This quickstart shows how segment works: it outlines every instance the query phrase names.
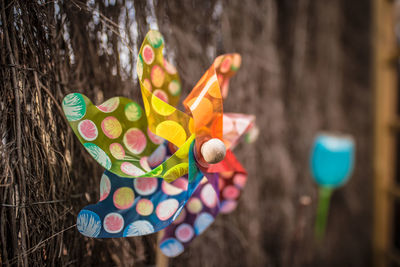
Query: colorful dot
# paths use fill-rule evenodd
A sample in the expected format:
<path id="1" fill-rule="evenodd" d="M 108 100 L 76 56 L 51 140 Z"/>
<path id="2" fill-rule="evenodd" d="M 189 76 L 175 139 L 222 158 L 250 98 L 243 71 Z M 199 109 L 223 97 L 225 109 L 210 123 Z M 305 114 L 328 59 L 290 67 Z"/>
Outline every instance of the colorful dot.
<path id="1" fill-rule="evenodd" d="M 147 140 L 146 137 L 140 129 L 136 128 L 129 128 L 125 133 L 123 138 L 123 142 L 127 149 L 132 153 L 137 155 L 138 154 L 142 153 L 145 149 L 147 144 Z"/>
<path id="2" fill-rule="evenodd" d="M 133 183 L 134 185 L 134 187 L 137 193 L 143 196 L 147 196 L 152 194 L 157 190 L 158 184 L 158 179 L 153 177 L 149 178 L 148 177 L 144 177 L 142 178 L 136 178 Z"/>
<path id="3" fill-rule="evenodd" d="M 122 131 L 122 127 L 119 121 L 115 117 L 111 116 L 109 116 L 104 119 L 101 124 L 101 129 L 102 127 L 103 132 L 107 137 L 111 139 L 115 139 L 119 137 L 121 135 Z"/>
<path id="4" fill-rule="evenodd" d="M 86 112 L 86 104 L 84 99 L 82 95 L 78 93 L 73 93 L 66 96 L 65 96 L 62 103 L 62 107 L 65 115 L 68 121 L 76 121 L 81 119 L 85 116 Z"/>
<path id="5" fill-rule="evenodd" d="M 165 181 L 163 181 L 162 184 L 162 191 L 167 195 L 168 195 L 172 196 L 177 195 L 183 192 L 183 190 L 179 188 L 172 185 Z"/>
<path id="6" fill-rule="evenodd" d="M 152 91 L 152 87 L 151 83 L 149 79 L 144 79 L 143 82 L 143 84 L 145 87 L 146 88 L 151 92 Z"/>
<path id="7" fill-rule="evenodd" d="M 88 141 L 92 141 L 96 139 L 98 136 L 98 131 L 96 126 L 94 122 L 90 120 L 86 119 L 87 120 L 82 120 L 78 125 L 78 129 L 79 133 L 84 139 Z"/>
<path id="8" fill-rule="evenodd" d="M 234 54 L 233 57 L 233 62 L 231 66 L 231 69 L 235 71 L 238 70 L 241 64 L 241 56 L 238 54 Z"/>
<path id="9" fill-rule="evenodd" d="M 142 157 L 139 162 L 142 169 L 143 169 L 147 172 L 150 172 L 151 170 L 151 169 L 148 163 L 148 157 Z"/>
<path id="10" fill-rule="evenodd" d="M 188 179 L 184 177 L 181 177 L 177 179 L 171 183 L 174 186 L 183 190 L 187 190 L 188 186 Z"/>
<path id="11" fill-rule="evenodd" d="M 180 209 L 181 210 L 178 210 L 174 216 L 173 220 L 173 224 L 177 224 L 175 225 L 182 223 L 186 217 L 186 213 L 187 213 L 185 208 L 184 207 L 183 205 Z M 174 217 L 176 216 L 177 218 Z"/>
<path id="12" fill-rule="evenodd" d="M 148 158 L 148 163 L 151 168 L 154 168 L 162 163 L 166 158 L 167 149 L 166 148 L 164 145 L 160 145 Z"/>
<path id="13" fill-rule="evenodd" d="M 99 216 L 94 212 L 87 210 L 81 210 L 77 218 L 77 228 L 80 233 L 86 236 L 91 237 L 96 237 L 100 234 L 101 228 L 101 221 Z"/>
<path id="14" fill-rule="evenodd" d="M 165 141 L 164 140 L 163 138 L 156 135 L 152 132 L 151 132 L 149 128 L 147 130 L 147 134 L 152 143 L 157 144 L 161 144 Z"/>
<path id="15" fill-rule="evenodd" d="M 150 234 L 154 232 L 154 228 L 152 224 L 149 221 L 145 220 L 137 220 L 137 221 L 130 223 L 125 229 L 123 235 L 125 237 L 134 236 L 138 236 Z"/>
<path id="16" fill-rule="evenodd" d="M 109 99 L 100 105 L 97 106 L 98 109 L 105 113 L 110 113 L 114 111 L 118 108 L 119 104 L 119 97 L 114 97 Z"/>
<path id="17" fill-rule="evenodd" d="M 148 45 L 145 45 L 142 52 L 143 59 L 146 64 L 149 65 L 153 63 L 155 56 L 153 49 Z"/>
<path id="18" fill-rule="evenodd" d="M 230 186 L 226 186 L 223 191 L 222 194 L 225 199 L 234 199 L 238 198 L 238 197 L 240 193 L 239 189 L 232 185 L 228 185 Z"/>
<path id="19" fill-rule="evenodd" d="M 104 219 L 103 224 L 105 231 L 112 234 L 120 232 L 123 229 L 124 225 L 124 220 L 122 216 L 118 213 L 110 213 L 106 215 Z"/>
<path id="20" fill-rule="evenodd" d="M 210 184 L 206 184 L 202 189 L 200 195 L 201 199 L 205 206 L 206 206 L 209 208 L 213 208 L 217 205 L 218 201 L 218 198 L 216 193 L 214 190 L 213 186 Z"/>
<path id="21" fill-rule="evenodd" d="M 164 116 L 168 116 L 175 112 L 176 108 L 172 106 L 167 103 L 168 99 L 168 97 L 164 91 L 160 90 L 156 90 L 151 99 L 151 103 L 154 110 L 160 115 Z"/>
<path id="22" fill-rule="evenodd" d="M 165 240 L 160 244 L 160 249 L 164 255 L 165 255 L 168 257 L 175 257 L 182 253 L 184 251 L 184 247 L 183 246 L 179 241 L 174 238 L 169 238 Z"/>
<path id="23" fill-rule="evenodd" d="M 135 176 L 135 177 L 140 176 L 144 174 L 145 174 L 145 172 L 136 166 L 129 162 L 123 162 L 120 167 L 121 171 L 126 174 L 128 175 Z"/>
<path id="24" fill-rule="evenodd" d="M 125 153 L 124 149 L 122 145 L 118 143 L 112 143 L 109 148 L 111 153 L 113 157 L 119 160 L 120 160 L 124 159 L 125 155 Z"/>
<path id="25" fill-rule="evenodd" d="M 157 48 L 161 46 L 163 42 L 163 38 L 161 34 L 157 31 L 149 31 L 149 32 L 146 37 L 150 44 L 155 48 Z"/>
<path id="26" fill-rule="evenodd" d="M 214 221 L 214 217 L 210 214 L 206 212 L 202 212 L 204 213 L 199 214 L 195 220 L 194 225 L 194 227 L 196 235 L 198 235 L 202 233 L 205 229 L 209 227 L 212 222 Z"/>
<path id="27" fill-rule="evenodd" d="M 233 179 L 233 183 L 240 188 L 243 188 L 245 186 L 247 179 L 247 175 L 241 173 L 237 173 L 234 177 Z"/>
<path id="28" fill-rule="evenodd" d="M 237 201 L 231 200 L 224 200 L 226 201 L 222 201 L 220 209 L 220 211 L 222 214 L 226 214 L 231 212 L 235 209 L 237 205 Z"/>
<path id="29" fill-rule="evenodd" d="M 188 201 L 187 205 L 187 209 L 190 213 L 195 214 L 199 213 L 202 209 L 202 204 L 199 198 L 193 197 Z"/>
<path id="30" fill-rule="evenodd" d="M 100 201 L 102 201 L 107 198 L 111 190 L 111 184 L 110 180 L 106 174 L 104 172 L 101 178 L 100 185 Z"/>
<path id="31" fill-rule="evenodd" d="M 142 109 L 137 103 L 133 102 L 131 102 L 125 106 L 124 111 L 126 118 L 130 121 L 137 121 L 141 118 L 142 114 Z"/>
<path id="32" fill-rule="evenodd" d="M 171 94 L 171 95 L 176 96 L 180 94 L 181 90 L 181 86 L 180 82 L 176 80 L 173 80 L 169 83 L 168 88 L 168 89 Z"/>
<path id="33" fill-rule="evenodd" d="M 112 164 L 111 160 L 110 159 L 106 153 L 99 147 L 95 144 L 91 143 L 84 143 L 84 146 L 85 148 L 96 161 L 102 166 L 108 170 L 111 168 Z"/>
<path id="34" fill-rule="evenodd" d="M 128 187 L 121 187 L 114 192 L 113 199 L 114 204 L 116 208 L 121 209 L 126 209 L 130 208 L 133 204 L 134 200 L 134 193 L 132 189 Z"/>
<path id="35" fill-rule="evenodd" d="M 229 71 L 232 63 L 232 59 L 231 56 L 226 56 L 223 60 L 220 66 L 220 71 L 221 73 L 225 73 Z"/>
<path id="36" fill-rule="evenodd" d="M 154 207 L 152 201 L 148 199 L 143 199 L 139 200 L 136 206 L 136 210 L 138 214 L 142 216 L 146 216 L 150 215 L 153 211 Z"/>
<path id="37" fill-rule="evenodd" d="M 168 73 L 173 75 L 177 73 L 177 71 L 175 67 L 166 60 L 164 58 L 163 63 L 165 64 L 163 64 L 165 69 Z"/>
<path id="38" fill-rule="evenodd" d="M 177 210 L 179 205 L 179 202 L 175 199 L 168 199 L 159 203 L 156 209 L 156 214 L 158 218 L 162 221 L 165 221 L 172 217 Z"/>
<path id="39" fill-rule="evenodd" d="M 165 139 L 180 147 L 185 143 L 186 139 L 186 133 L 182 126 L 178 123 L 174 121 L 170 120 L 166 120 L 157 125 L 156 130 L 156 135 L 160 136 Z"/>
<path id="40" fill-rule="evenodd" d="M 185 223 L 178 226 L 175 231 L 175 235 L 179 241 L 183 242 L 184 243 L 189 241 L 193 238 L 194 234 L 194 232 L 193 228 L 189 224 Z"/>
<path id="41" fill-rule="evenodd" d="M 159 66 L 158 65 L 154 65 L 151 71 L 151 80 L 153 85 L 157 88 L 163 87 L 162 86 L 164 82 L 165 77 L 165 73 L 163 69 Z"/>

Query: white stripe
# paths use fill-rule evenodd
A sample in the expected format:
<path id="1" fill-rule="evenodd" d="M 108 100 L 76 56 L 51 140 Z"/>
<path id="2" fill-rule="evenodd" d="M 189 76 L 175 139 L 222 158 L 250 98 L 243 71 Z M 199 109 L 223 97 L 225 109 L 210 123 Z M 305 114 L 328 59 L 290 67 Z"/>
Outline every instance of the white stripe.
<path id="1" fill-rule="evenodd" d="M 201 92 L 195 101 L 190 107 L 191 112 L 192 111 L 196 109 L 200 102 L 203 98 L 207 92 L 214 82 L 217 82 L 217 78 L 216 75 L 213 75 L 208 81 L 206 85 Z"/>

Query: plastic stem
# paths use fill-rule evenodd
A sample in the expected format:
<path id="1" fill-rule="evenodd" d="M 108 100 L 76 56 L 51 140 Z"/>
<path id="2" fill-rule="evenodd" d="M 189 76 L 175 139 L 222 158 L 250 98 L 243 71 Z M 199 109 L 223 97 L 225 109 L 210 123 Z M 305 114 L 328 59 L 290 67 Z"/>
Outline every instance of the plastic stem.
<path id="1" fill-rule="evenodd" d="M 317 241 L 321 241 L 324 237 L 325 233 L 326 224 L 328 213 L 330 201 L 330 198 L 333 191 L 333 188 L 325 187 L 320 187 L 319 190 L 319 196 L 317 214 L 315 226 L 315 237 Z"/>

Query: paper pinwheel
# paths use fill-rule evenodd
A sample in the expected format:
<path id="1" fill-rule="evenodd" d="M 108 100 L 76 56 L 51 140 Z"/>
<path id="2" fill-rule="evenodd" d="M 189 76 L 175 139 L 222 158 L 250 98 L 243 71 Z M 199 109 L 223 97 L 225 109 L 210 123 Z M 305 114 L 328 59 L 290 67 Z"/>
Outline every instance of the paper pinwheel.
<path id="1" fill-rule="evenodd" d="M 77 93 L 67 95 L 62 102 L 65 115 L 74 132 L 91 156 L 106 169 L 100 181 L 100 199 L 97 204 L 86 206 L 79 214 L 77 220 L 77 228 L 85 236 L 101 238 L 139 236 L 153 233 L 165 229 L 160 245 L 161 251 L 166 255 L 172 257 L 180 254 L 188 243 L 197 235 L 201 233 L 211 224 L 218 213 L 227 213 L 235 209 L 241 191 L 247 180 L 247 173 L 237 160 L 231 151 L 241 136 L 254 126 L 254 116 L 223 113 L 222 103 L 228 92 L 229 79 L 233 76 L 240 66 L 241 58 L 239 54 L 229 54 L 218 57 L 196 85 L 184 102 L 186 113 L 176 109 L 180 96 L 181 84 L 176 69 L 162 57 L 163 39 L 158 31 L 150 31 L 146 36 L 139 53 L 137 64 L 137 72 L 143 98 L 144 110 L 136 103 L 124 97 L 113 97 L 97 107 L 84 95 Z"/>
<path id="2" fill-rule="evenodd" d="M 312 151 L 311 160 L 311 169 L 314 179 L 319 186 L 319 199 L 315 229 L 315 236 L 317 240 L 321 240 L 324 235 L 327 215 L 328 213 L 330 198 L 334 189 L 339 187 L 347 182 L 352 172 L 354 164 L 354 153 L 355 145 L 352 136 L 328 134 L 320 134 L 315 139 Z"/>

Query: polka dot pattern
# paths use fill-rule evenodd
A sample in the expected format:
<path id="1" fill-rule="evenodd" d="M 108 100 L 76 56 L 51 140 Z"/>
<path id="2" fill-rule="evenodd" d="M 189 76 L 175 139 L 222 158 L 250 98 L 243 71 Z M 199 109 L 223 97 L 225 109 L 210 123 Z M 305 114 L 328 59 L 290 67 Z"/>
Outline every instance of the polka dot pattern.
<path id="1" fill-rule="evenodd" d="M 164 139 L 150 131 L 148 126 L 147 119 L 142 109 L 138 104 L 133 102 L 126 98 L 120 97 L 114 97 L 97 106 L 93 105 L 89 99 L 85 96 L 80 94 L 69 94 L 63 101 L 63 106 L 66 117 L 70 121 L 70 125 L 81 142 L 89 153 L 101 166 L 122 177 L 135 177 L 142 176 L 146 177 L 154 175 L 161 178 L 172 167 L 176 165 L 187 161 L 187 157 L 184 158 L 173 155 L 167 159 L 163 154 L 150 166 L 146 160 L 160 147 L 165 150 Z M 159 89 L 157 94 L 167 99 L 170 97 L 163 91 Z M 180 177 L 168 175 L 168 182 Z M 190 146 L 192 139 L 186 141 Z M 168 130 L 160 128 L 163 131 Z M 150 159 L 157 159 L 153 157 Z"/>
<path id="2" fill-rule="evenodd" d="M 136 236 L 149 234 L 160 230 L 166 227 L 176 220 L 180 214 L 185 214 L 184 207 L 188 195 L 183 193 L 183 190 L 178 188 L 182 193 L 173 195 L 167 195 L 163 192 L 162 187 L 163 180 L 160 178 L 150 178 L 124 179 L 108 171 L 106 171 L 102 177 L 100 186 L 101 200 L 95 205 L 91 205 L 84 208 L 78 217 L 77 225 L 82 234 L 99 238 L 110 237 Z M 179 231 L 181 240 L 188 239 L 188 232 L 183 228 Z"/>
<path id="3" fill-rule="evenodd" d="M 202 202 L 208 207 L 210 208 L 214 208 L 218 203 L 218 197 L 211 184 L 207 183 L 202 189 L 200 194 Z"/>
<path id="4" fill-rule="evenodd" d="M 95 140 L 98 136 L 98 131 L 96 126 L 94 122 L 90 120 L 83 120 L 79 122 L 78 127 L 79 134 L 87 141 L 91 141 Z"/>
<path id="5" fill-rule="evenodd" d="M 182 253 L 184 251 L 184 247 L 183 246 L 179 241 L 174 238 L 170 238 L 168 239 L 163 241 L 160 245 L 160 249 L 163 253 L 164 254 L 169 257 L 175 257 Z"/>
<path id="6" fill-rule="evenodd" d="M 179 206 L 179 202 L 175 199 L 171 198 L 172 199 L 165 200 L 161 202 L 157 205 L 156 212 L 157 217 L 162 221 L 164 221 L 172 217 L 177 210 Z"/>
<path id="7" fill-rule="evenodd" d="M 100 234 L 101 228 L 101 223 L 99 215 L 98 216 L 95 212 L 88 210 L 82 210 L 79 214 L 77 218 L 77 227 L 80 233 L 86 236 L 91 237 L 96 237 Z"/>
<path id="8" fill-rule="evenodd" d="M 122 145 L 118 143 L 112 143 L 109 148 L 110 152 L 114 158 L 118 159 L 119 160 L 123 160 L 125 156 L 125 151 Z"/>
<path id="9" fill-rule="evenodd" d="M 237 114 L 225 113 L 223 116 L 223 136 L 224 142 L 227 147 L 232 150 L 238 143 L 241 136 L 242 136 L 247 132 L 251 130 L 254 125 L 255 117 L 251 115 Z"/>
<path id="10" fill-rule="evenodd" d="M 120 237 L 144 235 L 167 229 L 159 247 L 166 256 L 173 257 L 179 255 L 190 241 L 210 226 L 218 212 L 227 213 L 235 209 L 240 193 L 246 182 L 247 178 L 244 170 L 231 154 L 227 153 L 226 161 L 212 172 L 221 173 L 220 183 L 217 175 L 208 173 L 207 180 L 196 166 L 193 154 L 194 138 L 202 139 L 212 137 L 223 138 L 229 146 L 233 146 L 240 135 L 252 126 L 253 120 L 231 116 L 227 120 L 227 126 L 223 125 L 222 98 L 226 96 L 230 77 L 236 72 L 242 60 L 238 54 L 231 54 L 218 57 L 210 68 L 200 80 L 184 102 L 190 116 L 176 109 L 181 90 L 181 84 L 175 68 L 162 57 L 163 41 L 161 34 L 155 31 L 150 31 L 141 47 L 137 63 L 137 71 L 141 87 L 146 117 L 140 106 L 125 98 L 112 98 L 97 106 L 93 105 L 86 97 L 80 94 L 70 94 L 63 100 L 63 108 L 68 121 L 76 134 L 87 150 L 106 170 L 100 182 L 100 201 L 96 204 L 85 207 L 78 216 L 77 227 L 82 234 L 92 237 Z M 164 145 L 164 139 L 174 145 Z M 133 180 L 123 177 L 140 177 Z M 196 141 L 196 146 L 202 143 Z M 176 152 L 173 155 L 166 152 Z M 190 177 L 185 176 L 190 171 Z"/>
<path id="11" fill-rule="evenodd" d="M 202 203 L 199 198 L 195 197 L 193 197 L 188 201 L 187 206 L 187 210 L 191 213 L 195 214 L 200 212 L 201 211 L 203 207 Z"/>
<path id="12" fill-rule="evenodd" d="M 189 138 L 191 134 L 188 128 L 190 117 L 189 115 L 176 109 L 179 99 L 181 91 L 181 83 L 175 67 L 163 58 L 162 49 L 163 51 L 163 40 L 159 32 L 155 31 L 150 31 L 146 36 L 139 53 L 144 61 L 139 62 L 143 65 L 142 69 L 138 70 L 138 74 L 141 87 L 144 104 L 149 123 L 149 128 L 159 136 L 173 143 L 179 147 L 183 145 Z M 173 122 L 181 127 L 178 137 L 173 136 L 169 132 L 174 131 L 177 127 L 169 122 Z M 170 126 L 174 128 L 169 131 L 165 129 L 165 126 Z M 161 123 L 168 121 L 167 125 Z M 156 131 L 158 128 L 158 134 Z"/>
<path id="13" fill-rule="evenodd" d="M 107 198 L 110 193 L 111 189 L 111 184 L 110 180 L 106 174 L 103 174 L 100 183 L 100 201 L 102 201 Z"/>
<path id="14" fill-rule="evenodd" d="M 132 189 L 128 187 L 122 187 L 120 188 L 114 192 L 113 198 L 114 206 L 119 209 L 126 209 L 130 208 L 133 204 L 135 196 L 134 197 L 134 193 Z"/>
<path id="15" fill-rule="evenodd" d="M 100 105 L 96 107 L 98 108 L 98 109 L 105 113 L 110 113 L 116 110 L 118 107 L 120 101 L 118 97 L 114 97 L 109 99 Z"/>
<path id="16" fill-rule="evenodd" d="M 62 105 L 64 113 L 68 121 L 77 121 L 81 119 L 85 116 L 87 108 L 86 105 L 85 100 L 81 94 L 75 93 L 74 93 L 67 95 L 63 100 Z"/>
<path id="17" fill-rule="evenodd" d="M 177 227 L 175 231 L 175 235 L 179 241 L 185 243 L 189 241 L 193 238 L 194 234 L 194 231 L 192 226 L 186 223 L 183 223 Z"/>
<path id="18" fill-rule="evenodd" d="M 137 121 L 141 118 L 142 114 L 142 110 L 140 106 L 136 103 L 132 102 L 125 106 L 124 110 L 126 118 L 130 121 Z"/>
<path id="19" fill-rule="evenodd" d="M 84 146 L 86 149 L 95 160 L 102 166 L 107 169 L 110 169 L 112 164 L 111 161 L 111 159 L 109 157 L 100 147 L 93 143 L 84 143 Z"/>
<path id="20" fill-rule="evenodd" d="M 124 226 L 124 220 L 121 214 L 113 212 L 106 215 L 104 219 L 103 226 L 105 231 L 111 234 L 119 233 L 123 228 Z"/>
<path id="21" fill-rule="evenodd" d="M 149 31 L 140 50 L 137 62 L 137 71 L 142 91 L 146 114 L 149 119 L 149 123 L 143 115 L 142 109 L 135 103 L 126 98 L 114 97 L 95 107 L 87 97 L 77 93 L 67 95 L 63 101 L 64 112 L 72 127 L 82 143 L 89 142 L 97 146 L 86 147 L 92 156 L 105 168 L 123 177 L 132 177 L 130 170 L 134 169 L 124 162 L 132 164 L 146 173 L 153 174 L 154 172 L 146 170 L 140 165 L 140 159 L 149 156 L 155 148 L 161 141 L 147 133 L 148 127 L 159 136 L 173 143 L 179 148 L 188 142 L 194 132 L 200 138 L 211 134 L 212 137 L 219 137 L 220 127 L 214 127 L 211 122 L 217 121 L 222 110 L 218 84 L 224 84 L 235 73 L 241 62 L 239 54 L 232 54 L 218 57 L 215 62 L 196 85 L 194 89 L 185 102 L 186 107 L 191 100 L 188 109 L 193 118 L 175 108 L 178 102 L 181 90 L 181 83 L 175 68 L 162 56 L 163 44 L 163 39 L 160 33 L 156 31 Z M 183 153 L 183 157 L 170 157 L 170 164 L 162 163 L 163 167 L 157 169 L 163 171 L 159 174 L 162 178 L 169 171 L 170 167 L 188 160 Z M 179 177 L 168 175 L 168 182 Z M 121 144 L 122 148 L 116 145 L 110 146 L 114 143 Z M 131 130 L 134 128 L 139 130 L 136 132 Z M 198 130 L 204 127 L 205 131 Z M 212 102 L 212 109 L 209 108 Z M 211 132 L 207 130 L 212 128 Z"/>
<path id="22" fill-rule="evenodd" d="M 125 162 L 121 164 L 121 171 L 126 174 L 128 175 L 137 177 L 143 175 L 144 173 L 145 172 L 133 164 L 129 162 Z"/>
<path id="23" fill-rule="evenodd" d="M 142 56 L 145 63 L 148 65 L 152 64 L 155 58 L 155 55 L 153 50 L 149 45 L 145 45 L 142 52 Z"/>
<path id="24" fill-rule="evenodd" d="M 165 75 L 164 71 L 162 67 L 157 65 L 154 65 L 151 71 L 151 80 L 153 85 L 157 88 L 162 87 L 163 83 L 164 83 Z"/>
<path id="25" fill-rule="evenodd" d="M 139 215 L 144 216 L 148 216 L 153 212 L 154 206 L 151 200 L 147 199 L 142 199 L 140 200 L 139 200 L 136 206 L 136 210 Z"/>
<path id="26" fill-rule="evenodd" d="M 176 187 L 165 181 L 163 181 L 162 186 L 162 190 L 164 193 L 165 194 L 171 196 L 177 195 L 182 193 L 184 191 L 180 188 Z"/>
<path id="27" fill-rule="evenodd" d="M 109 116 L 104 119 L 101 124 L 101 129 L 102 127 L 103 132 L 107 137 L 111 139 L 115 139 L 119 137 L 121 135 L 122 131 L 122 127 L 119 121 L 115 117 L 111 116 Z"/>
<path id="28" fill-rule="evenodd" d="M 140 195 L 144 196 L 148 196 L 152 194 L 156 191 L 158 186 L 158 182 L 157 178 L 136 178 L 133 183 L 135 189 Z"/>
<path id="29" fill-rule="evenodd" d="M 140 129 L 136 128 L 129 128 L 131 129 L 127 130 L 123 138 L 123 142 L 126 148 L 132 153 L 137 155 L 142 153 L 146 147 L 147 143 L 147 140 L 144 134 Z"/>
<path id="30" fill-rule="evenodd" d="M 126 227 L 123 234 L 124 237 L 136 236 L 140 236 L 150 234 L 155 232 L 153 225 L 148 221 L 144 220 L 140 220 L 133 222 Z"/>
<path id="31" fill-rule="evenodd" d="M 159 124 L 156 129 L 156 135 L 161 136 L 168 140 L 172 140 L 170 141 L 180 147 L 183 145 L 186 140 L 186 133 L 182 126 L 174 121 L 168 120 Z"/>
<path id="32" fill-rule="evenodd" d="M 222 175 L 209 175 L 206 177 L 199 176 L 197 180 L 198 186 L 191 196 L 187 203 L 174 221 L 166 230 L 160 245 L 169 240 L 175 240 L 181 243 L 185 247 L 198 235 L 202 234 L 214 221 L 218 213 L 227 213 L 231 212 L 237 207 L 240 191 L 243 187 L 247 179 L 247 175 L 232 153 L 229 150 L 225 159 L 215 171 L 223 174 L 223 177 L 217 177 Z M 176 180 L 173 184 L 177 186 L 181 183 L 183 187 L 191 188 L 191 182 L 187 186 L 182 183 L 181 178 Z M 169 250 L 165 253 L 171 253 Z"/>

